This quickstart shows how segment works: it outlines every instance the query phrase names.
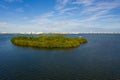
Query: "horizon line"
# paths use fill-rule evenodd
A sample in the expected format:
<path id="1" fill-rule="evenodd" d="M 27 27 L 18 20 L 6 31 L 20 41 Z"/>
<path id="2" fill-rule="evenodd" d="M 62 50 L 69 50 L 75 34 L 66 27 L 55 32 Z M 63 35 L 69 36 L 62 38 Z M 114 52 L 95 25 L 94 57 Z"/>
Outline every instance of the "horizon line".
<path id="1" fill-rule="evenodd" d="M 120 32 L 0 32 L 0 34 L 53 34 L 51 33 L 56 34 L 120 34 Z"/>

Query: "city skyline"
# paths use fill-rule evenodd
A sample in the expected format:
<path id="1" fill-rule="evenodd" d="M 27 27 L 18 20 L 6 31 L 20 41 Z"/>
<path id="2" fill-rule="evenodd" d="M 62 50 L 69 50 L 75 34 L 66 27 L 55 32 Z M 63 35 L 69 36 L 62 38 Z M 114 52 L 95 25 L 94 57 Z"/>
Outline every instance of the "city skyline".
<path id="1" fill-rule="evenodd" d="M 12 33 L 17 32 L 120 32 L 120 0 L 35 0 L 1 0 L 0 3 L 0 32 L 9 32 L 7 33 L 14 32 Z"/>

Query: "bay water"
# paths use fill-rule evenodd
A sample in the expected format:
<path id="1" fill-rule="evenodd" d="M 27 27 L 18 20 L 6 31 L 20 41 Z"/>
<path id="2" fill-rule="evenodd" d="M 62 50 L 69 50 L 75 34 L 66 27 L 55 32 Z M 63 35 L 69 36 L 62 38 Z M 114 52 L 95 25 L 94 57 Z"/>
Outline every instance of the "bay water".
<path id="1" fill-rule="evenodd" d="M 120 34 L 78 34 L 74 35 L 72 34 L 67 36 L 72 37 L 77 37 L 81 36 L 88 39 L 88 43 L 84 44 L 77 48 L 69 49 L 43 49 L 27 48 L 19 47 L 12 44 L 10 40 L 11 40 L 12 37 L 18 36 L 20 35 L 14 34 L 0 34 L 0 80 L 120 80 Z"/>

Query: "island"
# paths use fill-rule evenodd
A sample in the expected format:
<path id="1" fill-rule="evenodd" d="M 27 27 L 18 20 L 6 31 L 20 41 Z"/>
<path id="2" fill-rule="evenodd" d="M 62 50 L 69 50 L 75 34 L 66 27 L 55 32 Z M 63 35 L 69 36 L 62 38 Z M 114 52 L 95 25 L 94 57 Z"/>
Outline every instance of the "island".
<path id="1" fill-rule="evenodd" d="M 13 37 L 11 40 L 12 43 L 17 46 L 25 47 L 40 48 L 75 48 L 80 46 L 80 45 L 88 42 L 87 39 L 80 37 L 73 37 L 75 38 L 68 37 L 61 35 L 44 35 L 36 37 L 30 36 L 21 36 Z"/>

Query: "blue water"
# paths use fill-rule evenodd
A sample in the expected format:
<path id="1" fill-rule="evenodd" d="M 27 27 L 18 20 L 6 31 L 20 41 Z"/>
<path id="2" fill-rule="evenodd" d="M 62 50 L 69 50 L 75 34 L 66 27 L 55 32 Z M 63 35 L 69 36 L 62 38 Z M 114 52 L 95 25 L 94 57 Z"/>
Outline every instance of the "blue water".
<path id="1" fill-rule="evenodd" d="M 80 34 L 78 35 L 68 35 L 71 37 L 83 36 L 83 37 L 87 38 L 89 42 L 86 44 L 80 46 L 80 47 L 72 49 L 62 50 L 54 50 L 56 49 L 49 50 L 41 49 L 25 48 L 14 46 L 10 41 L 11 38 L 18 35 L 0 35 L 0 80 L 120 80 L 120 34 Z"/>

